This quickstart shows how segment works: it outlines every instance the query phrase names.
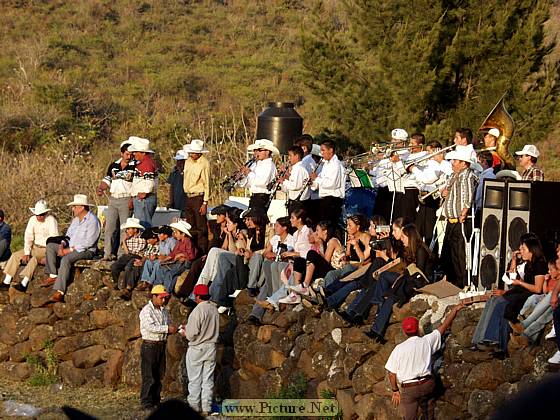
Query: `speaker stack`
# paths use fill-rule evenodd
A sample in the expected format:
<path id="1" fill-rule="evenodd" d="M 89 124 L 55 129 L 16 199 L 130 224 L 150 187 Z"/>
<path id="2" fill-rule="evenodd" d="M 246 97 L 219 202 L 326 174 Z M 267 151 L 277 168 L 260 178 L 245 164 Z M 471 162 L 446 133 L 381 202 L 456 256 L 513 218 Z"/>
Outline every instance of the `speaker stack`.
<path id="1" fill-rule="evenodd" d="M 497 285 L 515 250 L 519 248 L 521 236 L 530 231 L 538 235 L 543 245 L 546 255 L 552 255 L 556 244 L 560 241 L 560 203 L 558 199 L 560 195 L 560 182 L 541 182 L 490 180 L 485 180 L 483 201 L 479 266 L 479 288 L 491 289 L 492 285 Z"/>

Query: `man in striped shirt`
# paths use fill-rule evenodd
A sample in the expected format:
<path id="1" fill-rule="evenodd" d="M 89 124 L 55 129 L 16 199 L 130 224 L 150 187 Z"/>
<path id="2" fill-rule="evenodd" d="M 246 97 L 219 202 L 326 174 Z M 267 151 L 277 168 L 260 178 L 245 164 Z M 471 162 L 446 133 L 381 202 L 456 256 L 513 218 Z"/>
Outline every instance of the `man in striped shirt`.
<path id="1" fill-rule="evenodd" d="M 473 202 L 478 180 L 476 175 L 471 166 L 477 162 L 472 145 L 466 146 L 457 146 L 456 150 L 447 154 L 446 159 L 451 160 L 453 172 L 442 194 L 444 198 L 443 207 L 443 214 L 447 220 L 445 235 L 441 255 L 441 259 L 447 280 L 461 288 L 467 285 L 465 238 L 469 238 L 471 233 L 471 222 L 466 223 Z"/>
<path id="2" fill-rule="evenodd" d="M 536 146 L 532 145 L 525 145 L 521 151 L 514 152 L 519 159 L 519 163 L 524 169 L 522 176 L 522 180 L 529 181 L 544 181 L 544 173 L 541 169 L 536 166 L 537 160 L 540 154 L 540 153 Z"/>

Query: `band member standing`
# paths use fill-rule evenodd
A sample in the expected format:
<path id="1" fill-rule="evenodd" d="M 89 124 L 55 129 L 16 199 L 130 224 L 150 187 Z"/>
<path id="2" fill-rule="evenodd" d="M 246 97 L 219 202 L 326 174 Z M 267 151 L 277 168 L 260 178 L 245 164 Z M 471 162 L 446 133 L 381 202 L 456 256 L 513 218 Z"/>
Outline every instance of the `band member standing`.
<path id="1" fill-rule="evenodd" d="M 302 160 L 302 165 L 307 172 L 308 176 L 317 169 L 318 163 L 315 159 L 315 155 L 314 151 L 319 146 L 319 158 L 320 156 L 320 146 L 313 144 L 313 137 L 308 134 L 304 134 L 294 142 L 294 145 L 301 147 L 304 153 L 304 156 Z M 307 188 L 309 191 L 309 198 L 304 203 L 304 208 L 307 214 L 311 215 L 315 214 L 316 203 L 318 199 L 318 192 Z"/>
<path id="2" fill-rule="evenodd" d="M 378 164 L 376 168 L 371 174 L 376 181 L 377 185 L 377 192 L 374 211 L 374 214 L 381 215 L 384 219 L 389 221 L 400 216 L 400 209 L 397 209 L 400 198 L 398 194 L 405 195 L 398 190 L 402 190 L 401 181 L 401 175 L 405 174 L 404 167 L 400 161 L 408 158 L 409 152 L 406 148 L 395 152 L 389 157 L 381 160 Z M 408 138 L 408 133 L 403 129 L 397 128 L 391 131 L 391 149 L 404 147 Z M 393 198 L 395 198 L 395 206 L 393 206 Z"/>
<path id="3" fill-rule="evenodd" d="M 457 128 L 455 132 L 454 140 L 454 144 L 460 146 L 466 146 L 473 143 L 473 137 L 472 130 L 469 128 Z"/>
<path id="4" fill-rule="evenodd" d="M 279 151 L 269 139 L 258 139 L 255 143 L 248 146 L 247 151 L 254 151 L 255 162 L 249 167 L 245 167 L 241 168 L 242 173 L 246 176 L 237 184 L 241 187 L 245 187 L 249 188 L 251 195 L 249 203 L 249 208 L 262 210 L 266 212 L 268 209 L 268 203 L 271 192 L 266 187 L 275 179 L 277 171 L 272 159 L 272 155 L 278 155 Z"/>
<path id="5" fill-rule="evenodd" d="M 484 146 L 485 150 L 491 152 L 492 158 L 493 159 L 492 166 L 494 173 L 496 173 L 504 168 L 504 163 L 496 151 L 497 144 L 497 140 L 500 135 L 499 129 L 495 128 L 491 128 L 484 136 Z"/>
<path id="6" fill-rule="evenodd" d="M 302 164 L 303 154 L 303 149 L 299 146 L 293 146 L 288 149 L 288 158 L 291 166 L 281 184 L 282 190 L 288 194 L 287 208 L 290 215 L 295 210 L 301 208 L 305 208 L 305 202 L 310 198 L 310 189 L 307 184 L 308 184 L 309 174 Z"/>
<path id="7" fill-rule="evenodd" d="M 312 182 L 311 188 L 319 191 L 319 196 L 317 212 L 319 221 L 330 221 L 337 228 L 340 224 L 340 220 L 344 203 L 345 191 L 345 172 L 342 164 L 335 153 L 335 143 L 330 140 L 326 140 L 321 143 L 321 154 L 323 159 L 323 163 L 320 175 L 315 172 L 309 176 Z"/>
<path id="8" fill-rule="evenodd" d="M 536 166 L 537 160 L 540 154 L 540 153 L 536 146 L 532 145 L 525 145 L 522 150 L 514 153 L 519 157 L 519 163 L 524 169 L 522 176 L 522 180 L 535 181 L 544 181 L 544 173 L 541 169 Z"/>
<path id="9" fill-rule="evenodd" d="M 472 229 L 471 223 L 466 223 L 476 190 L 477 178 L 471 167 L 474 152 L 472 145 L 467 146 L 457 146 L 456 150 L 448 153 L 445 157 L 451 161 L 453 172 L 442 194 L 444 198 L 443 207 L 443 214 L 447 221 L 446 229 L 441 256 L 442 265 L 448 281 L 461 288 L 467 285 L 465 237 L 469 239 Z"/>
<path id="10" fill-rule="evenodd" d="M 394 217 L 403 217 L 409 220 L 415 220 L 419 203 L 419 186 L 415 175 L 411 172 L 403 174 L 403 179 L 404 195 L 399 194 L 400 200 L 397 207 L 401 210 L 399 215 L 394 214 Z M 410 153 L 406 161 L 410 162 L 421 158 L 427 154 L 423 149 L 425 142 L 425 136 L 421 133 L 415 133 L 410 138 L 409 144 L 408 144 Z M 425 166 L 424 161 L 419 166 Z"/>
<path id="11" fill-rule="evenodd" d="M 414 175 L 419 184 L 420 191 L 425 195 L 427 193 L 432 193 L 435 189 L 439 189 L 442 185 L 453 172 L 452 167 L 450 162 L 444 159 L 443 152 L 432 156 L 424 167 L 419 167 L 413 164 L 409 169 Z M 423 201 L 419 203 L 419 209 L 417 214 L 415 223 L 420 235 L 428 245 L 432 242 L 433 231 L 437 218 L 436 213 L 440 206 L 440 198 L 434 198 L 432 194 Z M 427 146 L 427 153 L 433 153 L 442 149 L 442 145 L 436 141 L 432 141 Z"/>
<path id="12" fill-rule="evenodd" d="M 209 151 L 205 148 L 202 140 L 195 139 L 189 144 L 183 146 L 183 152 L 187 154 L 188 158 L 185 162 L 183 173 L 184 180 L 183 185 L 186 197 L 185 213 L 185 217 L 187 221 L 191 226 L 190 232 L 194 241 L 199 249 L 205 254 L 208 250 L 208 231 L 206 215 L 208 202 L 210 193 L 210 165 L 205 155 Z"/>

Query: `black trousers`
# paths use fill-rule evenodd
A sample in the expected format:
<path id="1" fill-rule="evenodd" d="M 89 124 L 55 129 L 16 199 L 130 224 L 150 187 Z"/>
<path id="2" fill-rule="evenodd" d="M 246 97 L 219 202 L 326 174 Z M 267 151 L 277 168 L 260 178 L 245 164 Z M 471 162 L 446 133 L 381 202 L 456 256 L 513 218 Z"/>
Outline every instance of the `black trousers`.
<path id="1" fill-rule="evenodd" d="M 373 214 L 382 216 L 388 223 L 390 223 L 391 207 L 392 203 L 393 195 L 389 190 L 388 187 L 379 187 L 377 190 L 374 210 Z"/>
<path id="2" fill-rule="evenodd" d="M 192 227 L 190 231 L 194 242 L 203 254 L 208 253 L 208 228 L 206 215 L 200 215 L 199 210 L 203 203 L 204 194 L 193 197 L 186 197 L 185 214 L 185 218 Z"/>
<path id="3" fill-rule="evenodd" d="M 419 190 L 415 188 L 406 188 L 404 193 L 396 192 L 395 195 L 395 202 L 393 212 L 393 217 L 391 222 L 397 218 L 402 217 L 408 222 L 414 222 L 416 218 L 416 210 L 418 206 L 419 202 L 418 200 Z"/>
<path id="4" fill-rule="evenodd" d="M 463 223 L 447 223 L 443 245 L 440 259 L 442 263 L 442 267 L 447 277 L 447 281 L 451 282 L 460 288 L 466 287 L 468 280 L 466 266 L 465 240 L 462 233 L 462 227 L 464 224 L 465 230 L 465 234 L 468 240 L 472 230 L 470 217 Z"/>
<path id="5" fill-rule="evenodd" d="M 432 240 L 433 236 L 433 231 L 437 218 L 436 213 L 439 207 L 439 199 L 435 199 L 432 197 L 428 197 L 423 204 L 419 204 L 419 209 L 417 214 L 415 223 L 421 238 L 423 238 L 426 244 L 429 246 Z"/>
<path id="6" fill-rule="evenodd" d="M 166 341 L 156 342 L 150 342 L 142 341 L 140 354 L 141 358 L 141 371 L 142 379 L 140 399 L 142 407 L 154 406 L 159 404 L 161 399 L 162 381 L 165 373 L 166 365 Z"/>
<path id="7" fill-rule="evenodd" d="M 344 199 L 336 197 L 328 196 L 319 199 L 317 205 L 316 213 L 318 214 L 318 222 L 325 221 L 329 221 L 334 226 L 337 233 L 337 238 L 340 233 L 341 216 L 343 209 Z"/>
<path id="8" fill-rule="evenodd" d="M 319 199 L 310 199 L 309 200 L 305 200 L 303 201 L 304 205 L 304 209 L 308 218 L 311 222 L 312 223 L 312 227 L 315 228 L 315 227 L 319 221 L 318 218 L 318 214 L 317 212 Z"/>
<path id="9" fill-rule="evenodd" d="M 257 194 L 252 194 L 249 201 L 249 208 L 254 209 L 254 208 L 266 211 L 268 210 L 269 206 L 268 202 L 270 197 L 270 194 L 262 193 L 255 193 Z"/>
<path id="10" fill-rule="evenodd" d="M 134 254 L 124 254 L 117 259 L 111 266 L 111 272 L 113 280 L 118 287 L 118 282 L 121 271 L 125 271 L 125 286 L 133 288 L 136 284 L 135 279 L 135 275 L 133 263 L 135 259 L 139 259 L 140 257 Z"/>

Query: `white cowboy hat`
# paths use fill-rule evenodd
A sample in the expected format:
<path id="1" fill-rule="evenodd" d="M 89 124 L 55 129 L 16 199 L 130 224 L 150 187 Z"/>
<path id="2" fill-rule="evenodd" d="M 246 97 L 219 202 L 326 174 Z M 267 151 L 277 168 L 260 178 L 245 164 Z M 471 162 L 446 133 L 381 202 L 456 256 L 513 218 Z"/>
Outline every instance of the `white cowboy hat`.
<path id="1" fill-rule="evenodd" d="M 321 157 L 321 152 L 320 145 L 316 144 L 313 144 L 312 146 L 311 155 L 313 155 Z"/>
<path id="2" fill-rule="evenodd" d="M 154 151 L 150 149 L 150 141 L 147 139 L 142 138 L 133 136 L 131 136 L 128 140 L 130 144 L 128 148 L 129 153 L 130 152 L 135 152 L 154 153 Z"/>
<path id="3" fill-rule="evenodd" d="M 496 128 L 492 128 L 486 133 L 493 136 L 497 138 L 500 136 L 500 132 L 499 129 Z"/>
<path id="4" fill-rule="evenodd" d="M 248 152 L 249 151 L 253 151 L 257 149 L 263 149 L 268 150 L 272 152 L 272 154 L 278 155 L 280 154 L 278 148 L 274 146 L 273 142 L 267 139 L 258 139 L 252 144 L 247 147 Z"/>
<path id="5" fill-rule="evenodd" d="M 120 229 L 123 230 L 129 228 L 133 228 L 142 229 L 143 231 L 144 227 L 140 224 L 140 220 L 136 218 L 132 217 L 131 218 L 127 218 L 126 222 L 120 226 Z"/>
<path id="6" fill-rule="evenodd" d="M 533 156 L 531 157 L 538 158 L 540 155 L 540 153 L 536 146 L 532 145 L 525 145 L 521 151 L 516 151 L 515 154 L 519 156 L 526 155 Z"/>
<path id="7" fill-rule="evenodd" d="M 95 206 L 95 204 L 89 203 L 88 200 L 87 196 L 83 194 L 75 194 L 74 197 L 73 201 L 67 204 L 67 206 Z"/>
<path id="8" fill-rule="evenodd" d="M 187 144 L 183 146 L 183 151 L 186 153 L 208 153 L 208 151 L 204 146 L 204 142 L 201 140 L 197 139 L 193 139 L 190 144 Z"/>
<path id="9" fill-rule="evenodd" d="M 470 164 L 470 168 L 478 172 L 482 172 L 483 168 L 478 162 L 476 153 L 471 143 L 465 146 L 457 145 L 454 150 L 446 154 L 445 157 L 446 160 L 457 160 L 464 161 Z"/>
<path id="10" fill-rule="evenodd" d="M 171 222 L 170 227 L 178 230 L 184 233 L 189 236 L 193 236 L 190 233 L 191 225 L 187 222 L 183 220 L 178 220 L 180 221 L 172 223 Z"/>
<path id="11" fill-rule="evenodd" d="M 50 211 L 52 209 L 49 209 L 46 201 L 42 199 L 35 203 L 35 207 L 33 207 L 29 208 L 32 213 L 37 216 L 42 215 Z"/>
<path id="12" fill-rule="evenodd" d="M 496 179 L 500 179 L 509 178 L 516 180 L 522 180 L 521 176 L 517 171 L 513 170 L 502 170 L 496 173 Z"/>
<path id="13" fill-rule="evenodd" d="M 391 131 L 391 135 L 392 139 L 398 140 L 405 141 L 408 139 L 408 134 L 406 130 L 400 128 L 396 128 Z"/>
<path id="14" fill-rule="evenodd" d="M 188 154 L 184 152 L 185 151 L 181 149 L 176 152 L 176 154 L 173 159 L 178 160 L 185 160 L 188 156 Z"/>

